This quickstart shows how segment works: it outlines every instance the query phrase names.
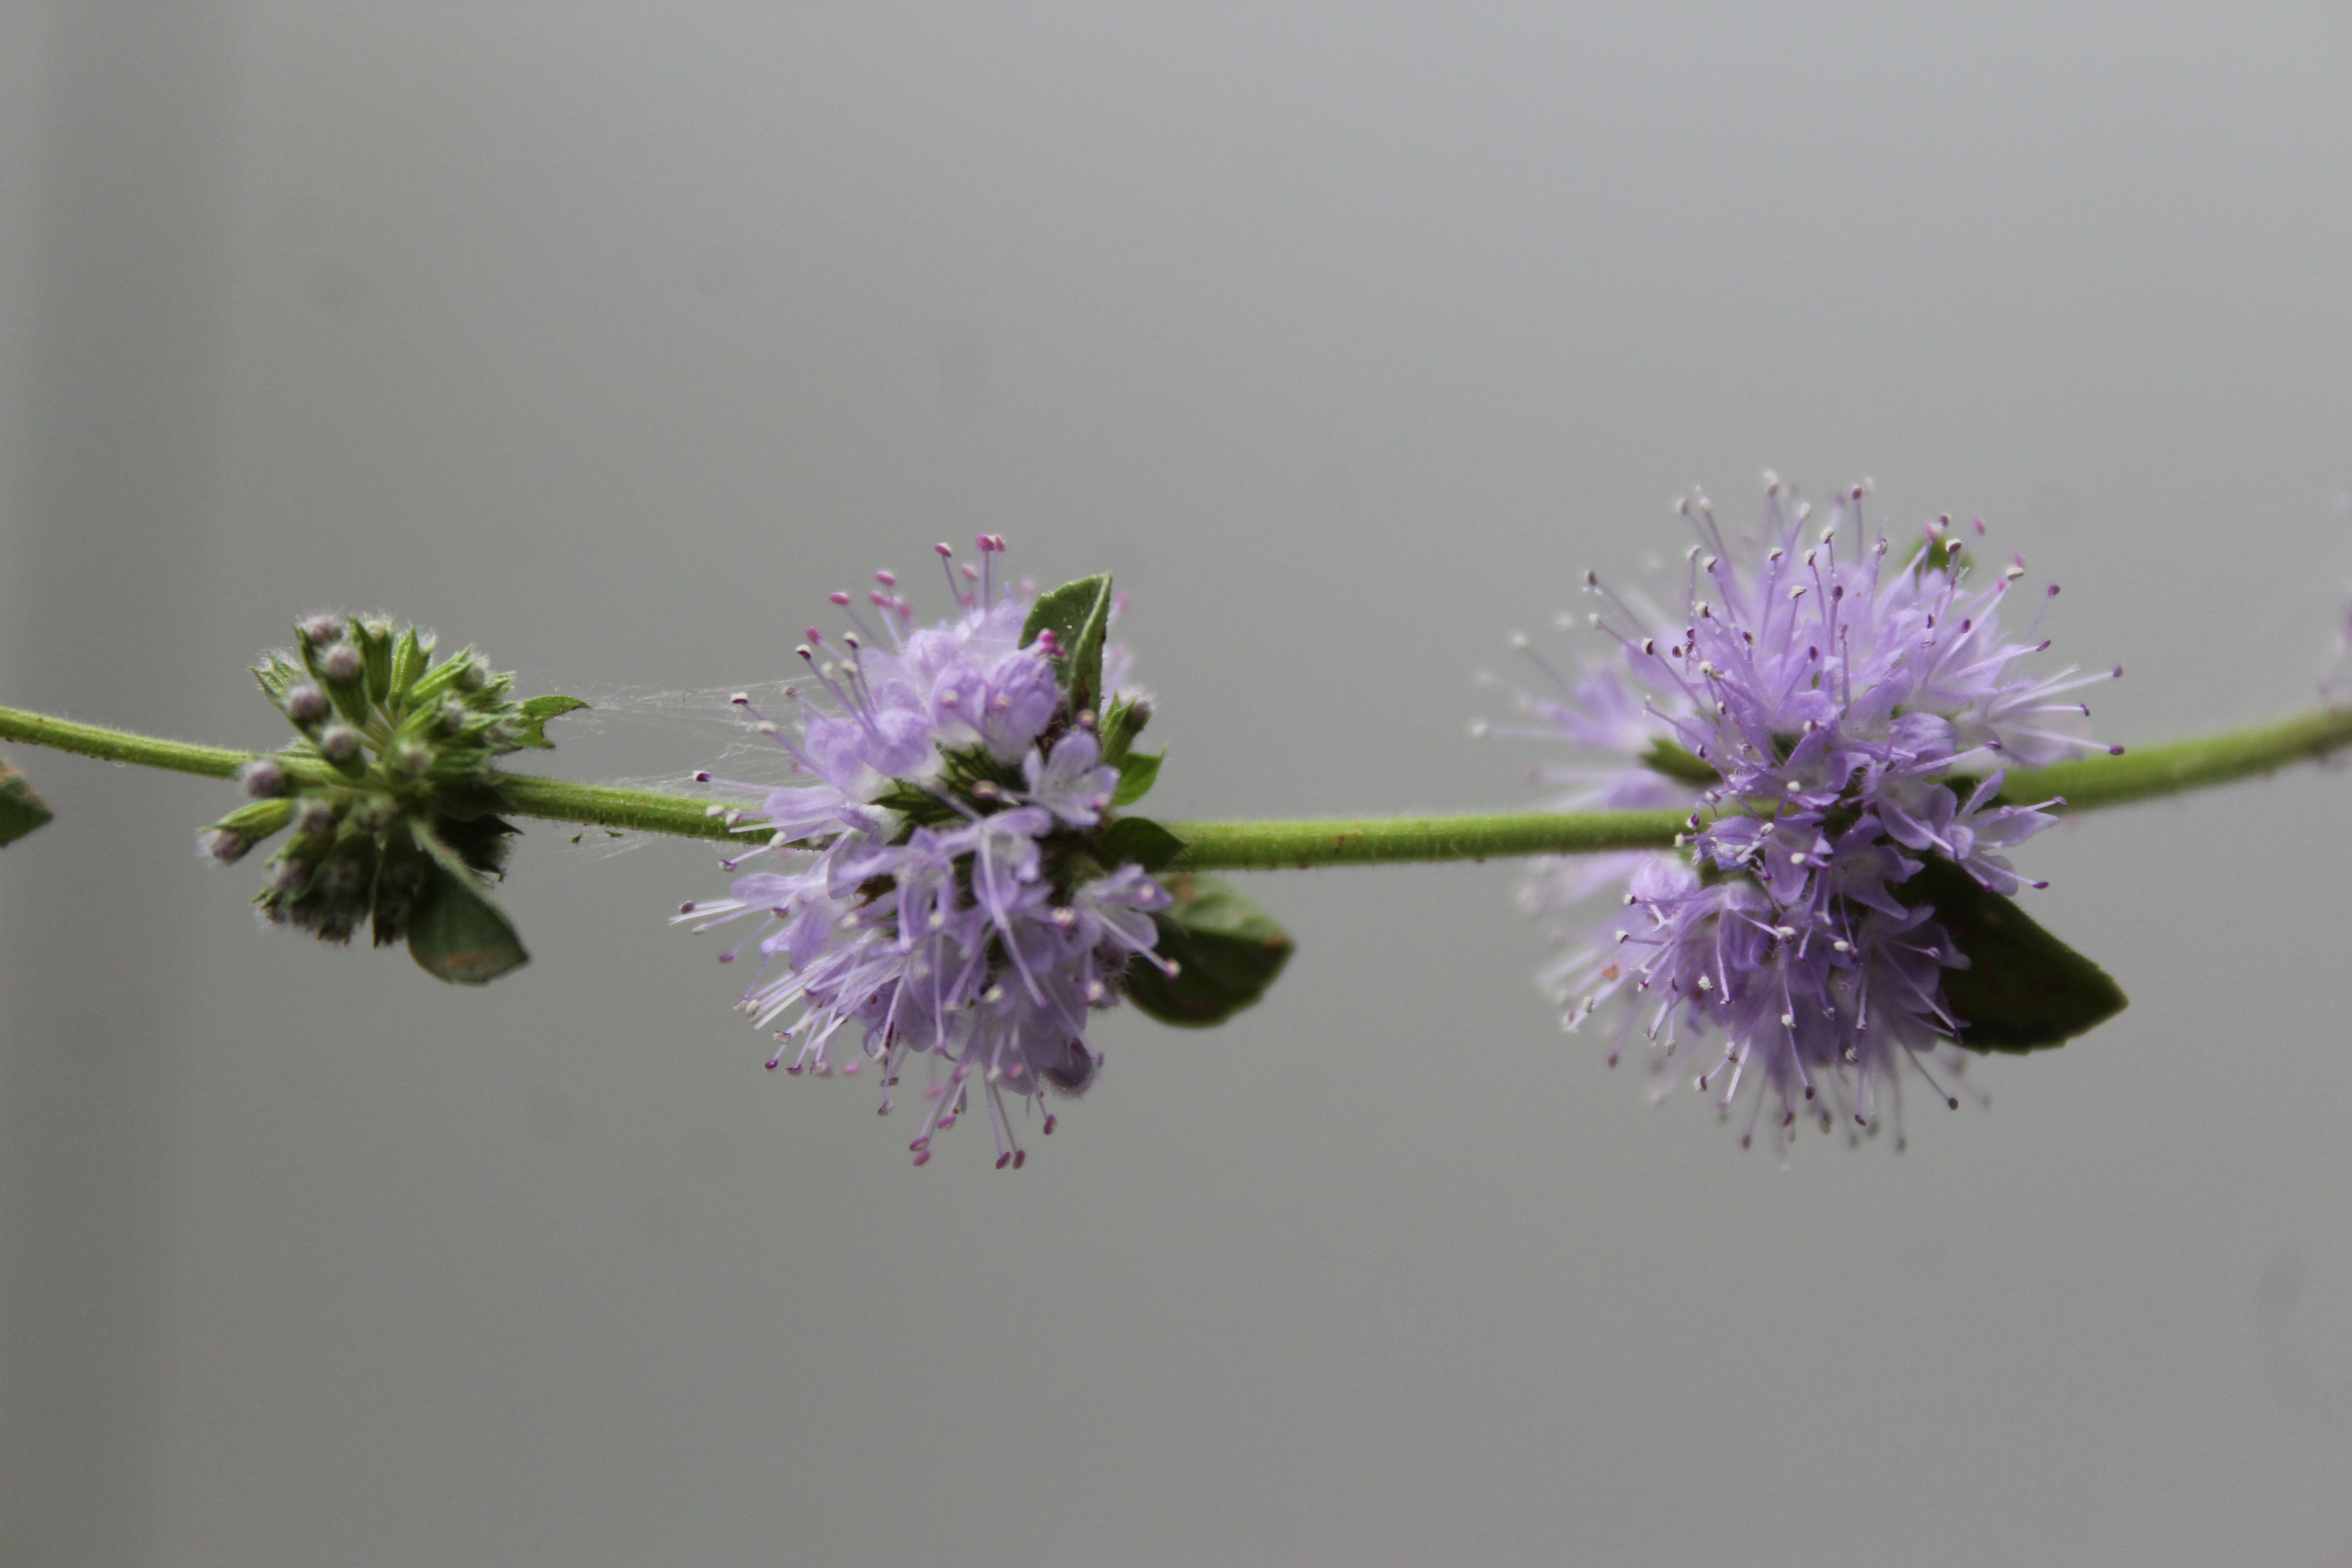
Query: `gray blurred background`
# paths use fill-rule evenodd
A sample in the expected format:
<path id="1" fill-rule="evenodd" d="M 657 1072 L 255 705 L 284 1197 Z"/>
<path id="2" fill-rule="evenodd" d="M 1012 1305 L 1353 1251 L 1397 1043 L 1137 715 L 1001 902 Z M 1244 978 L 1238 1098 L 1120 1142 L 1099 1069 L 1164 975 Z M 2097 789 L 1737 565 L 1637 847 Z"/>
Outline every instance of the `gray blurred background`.
<path id="1" fill-rule="evenodd" d="M 1868 473 L 1888 522 L 1975 512 L 2060 583 L 2059 655 L 2130 667 L 2097 719 L 2125 742 L 2263 718 L 2309 702 L 2352 550 L 2352 16 L 2340 7 L 1121 7 L 184 5 L 0 5 L 0 700 L 246 747 L 286 733 L 240 669 L 303 609 L 383 607 L 484 645 L 536 691 L 708 686 L 777 677 L 825 591 L 989 529 L 1040 579 L 1117 570 L 1171 756 L 1154 806 L 1171 816 L 1519 805 L 1531 752 L 1463 737 L 1508 635 L 1576 605 L 1575 574 L 1680 548 L 1668 498 L 1702 481 L 1739 518 L 1766 464 L 1822 493 Z M 2035 912 L 2118 974 L 2134 1008 L 2062 1054 L 1985 1064 L 1991 1110 L 1915 1114 L 1908 1153 L 1809 1137 L 1785 1166 L 1557 1033 L 1503 865 L 1275 875 L 1251 885 L 1302 941 L 1289 977 L 1255 1013 L 1200 1037 L 1111 1018 L 1106 1078 L 1021 1174 L 994 1174 L 977 1128 L 918 1172 L 865 1085 L 772 1077 L 707 946 L 663 927 L 669 907 L 722 885 L 708 850 L 669 842 L 604 857 L 534 830 L 506 890 L 537 962 L 484 994 L 252 926 L 252 872 L 199 866 L 190 838 L 233 790 L 13 748 L 61 817 L 0 859 L 0 1548 L 9 1563 L 2343 1563 L 2352 1552 L 2352 1073 L 2343 995 L 2352 779 L 2322 772 L 2084 821 L 2032 845 Z M 590 779 L 688 770 L 719 739 L 616 704 L 542 765 Z"/>

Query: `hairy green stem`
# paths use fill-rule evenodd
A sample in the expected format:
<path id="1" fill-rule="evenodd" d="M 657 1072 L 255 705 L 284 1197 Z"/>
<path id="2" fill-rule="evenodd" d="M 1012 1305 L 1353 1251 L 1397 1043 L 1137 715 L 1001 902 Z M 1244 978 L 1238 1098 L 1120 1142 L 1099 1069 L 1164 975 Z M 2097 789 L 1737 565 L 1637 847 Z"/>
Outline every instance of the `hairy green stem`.
<path id="1" fill-rule="evenodd" d="M 108 761 L 215 777 L 229 777 L 252 754 L 231 750 L 149 737 L 15 709 L 0 708 L 0 738 L 31 743 Z"/>
<path id="2" fill-rule="evenodd" d="M 1248 869 L 1468 859 L 1669 847 L 1686 819 L 1679 811 L 1516 813 L 1261 822 L 1171 822 L 1163 825 L 1185 844 L 1173 869 Z M 2069 813 L 2180 794 L 2267 773 L 2352 746 L 2352 709 L 2327 709 L 2263 725 L 2110 755 L 2098 754 L 2010 774 L 2001 796 L 2023 804 L 2062 797 Z M 493 776 L 507 811 L 514 815 L 609 828 L 706 839 L 742 841 L 703 798 L 500 773 Z M 34 743 L 106 760 L 215 777 L 230 776 L 249 753 L 139 735 L 0 707 L 0 739 Z M 299 780 L 325 783 L 331 772 L 320 763 L 281 759 Z"/>
<path id="3" fill-rule="evenodd" d="M 1687 821 L 1685 812 L 1646 811 L 1255 822 L 1170 822 L 1163 825 L 1187 845 L 1171 868 L 1258 869 L 1352 864 L 1448 860 L 1670 847 Z M 2112 754 L 2102 753 L 2009 774 L 2000 798 L 2029 805 L 2061 796 L 2066 814 L 2182 793 L 2267 773 L 2352 746 L 2352 709 L 2327 709 L 2264 725 Z"/>

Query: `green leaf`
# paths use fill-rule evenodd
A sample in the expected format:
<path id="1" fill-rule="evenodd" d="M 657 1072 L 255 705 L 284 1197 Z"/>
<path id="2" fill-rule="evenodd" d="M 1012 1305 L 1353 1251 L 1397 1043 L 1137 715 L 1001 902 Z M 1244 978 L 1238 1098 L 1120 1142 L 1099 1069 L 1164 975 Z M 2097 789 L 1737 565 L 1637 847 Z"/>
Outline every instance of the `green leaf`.
<path id="1" fill-rule="evenodd" d="M 54 819 L 54 814 L 25 778 L 5 762 L 0 762 L 0 846 L 14 843 Z"/>
<path id="2" fill-rule="evenodd" d="M 1184 841 L 1153 820 L 1140 816 L 1129 816 L 1117 818 L 1096 838 L 1095 856 L 1108 869 L 1131 863 L 1139 865 L 1147 871 L 1156 871 L 1174 858 L 1184 848 Z"/>
<path id="3" fill-rule="evenodd" d="M 1143 797 L 1153 786 L 1164 758 L 1164 753 L 1138 753 L 1129 752 L 1118 764 L 1118 781 L 1112 797 L 1113 806 L 1125 806 Z"/>
<path id="4" fill-rule="evenodd" d="M 1072 713 L 1097 708 L 1101 684 L 1101 654 L 1112 597 L 1112 578 L 1107 574 L 1076 580 L 1038 597 L 1023 627 L 1021 646 L 1030 646 L 1043 630 L 1051 629 L 1063 652 L 1058 677 Z"/>
<path id="5" fill-rule="evenodd" d="M 1097 730 L 1102 761 L 1106 765 L 1119 766 L 1153 713 L 1149 702 L 1136 698 L 1119 698 L 1113 700 L 1101 716 Z"/>
<path id="6" fill-rule="evenodd" d="M 407 921 L 409 952 L 419 965 L 436 977 L 451 984 L 483 984 L 520 967 L 529 961 L 510 921 L 480 888 L 458 854 L 428 830 L 416 828 L 417 844 L 427 853 L 425 885 Z"/>
<path id="7" fill-rule="evenodd" d="M 520 837 L 521 830 L 498 815 L 479 814 L 465 817 L 445 817 L 435 821 L 434 831 L 469 869 L 484 877 L 501 877 L 513 838 Z"/>
<path id="8" fill-rule="evenodd" d="M 384 837 L 370 896 L 373 944 L 380 949 L 405 939 L 419 902 L 438 885 L 438 868 L 418 845 L 408 823 L 397 823 Z"/>
<path id="9" fill-rule="evenodd" d="M 1159 955 L 1177 965 L 1173 977 L 1141 958 L 1132 961 L 1122 977 L 1121 986 L 1139 1009 L 1160 1022 L 1185 1027 L 1211 1027 L 1258 1001 L 1284 968 L 1296 944 L 1256 903 L 1217 877 L 1189 872 L 1169 879 L 1167 886 L 1175 901 L 1155 916 Z"/>
<path id="10" fill-rule="evenodd" d="M 2022 1053 L 2058 1046 L 2107 1020 L 2127 1005 L 2127 998 L 2105 972 L 2041 927 L 2010 899 L 1989 891 L 1954 862 L 1931 855 L 1919 873 L 1893 890 L 1908 906 L 1928 905 L 1970 965 L 1942 971 L 1945 1004 L 1962 1025 L 1958 1043 L 1969 1050 Z"/>
<path id="11" fill-rule="evenodd" d="M 527 700 L 519 705 L 523 722 L 519 726 L 519 745 L 529 748 L 553 749 L 553 742 L 547 740 L 543 732 L 546 722 L 554 718 L 590 707 L 584 700 L 569 696 L 546 695 Z"/>

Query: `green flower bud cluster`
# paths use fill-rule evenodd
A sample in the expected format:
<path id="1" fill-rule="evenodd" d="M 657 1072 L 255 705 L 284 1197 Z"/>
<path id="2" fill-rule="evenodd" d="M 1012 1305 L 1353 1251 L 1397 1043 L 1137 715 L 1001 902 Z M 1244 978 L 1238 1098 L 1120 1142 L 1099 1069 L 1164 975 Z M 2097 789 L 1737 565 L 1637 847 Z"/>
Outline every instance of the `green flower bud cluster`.
<path id="1" fill-rule="evenodd" d="M 247 763 L 240 775 L 252 802 L 206 828 L 201 841 L 206 854 L 229 863 L 283 830 L 290 835 L 268 861 L 268 875 L 255 901 L 265 918 L 341 944 L 368 923 L 378 947 L 404 940 L 419 964 L 446 981 L 482 984 L 528 961 L 510 924 L 483 890 L 500 873 L 513 826 L 500 816 L 492 763 L 520 749 L 551 747 L 542 731 L 547 720 L 585 705 L 567 696 L 515 700 L 511 675 L 493 673 L 471 647 L 436 662 L 431 636 L 377 618 L 316 616 L 296 625 L 296 647 L 274 652 L 252 673 L 300 735 L 293 745 Z"/>

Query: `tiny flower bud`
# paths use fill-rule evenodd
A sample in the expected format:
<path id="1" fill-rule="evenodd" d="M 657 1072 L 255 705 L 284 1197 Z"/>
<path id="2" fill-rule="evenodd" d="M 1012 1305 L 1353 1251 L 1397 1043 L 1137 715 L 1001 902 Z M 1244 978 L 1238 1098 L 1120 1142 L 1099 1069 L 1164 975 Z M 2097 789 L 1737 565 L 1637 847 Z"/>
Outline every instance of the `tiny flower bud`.
<path id="1" fill-rule="evenodd" d="M 203 831 L 198 836 L 198 853 L 222 865 L 234 864 L 244 857 L 251 847 L 251 841 L 234 829 L 215 827 Z"/>
<path id="2" fill-rule="evenodd" d="M 284 708 L 289 718 L 299 726 L 308 727 L 325 718 L 331 707 L 324 692 L 315 685 L 304 681 L 289 689 L 284 695 Z"/>
<path id="3" fill-rule="evenodd" d="M 298 835 L 319 836 L 331 831 L 341 816 L 341 808 L 332 797 L 323 795 L 303 796 L 296 805 L 290 826 Z"/>
<path id="4" fill-rule="evenodd" d="M 327 650 L 320 662 L 326 679 L 336 685 L 347 685 L 358 679 L 364 672 L 364 657 L 359 648 L 347 642 L 338 643 Z"/>
<path id="5" fill-rule="evenodd" d="M 241 765 L 237 775 L 247 795 L 257 799 L 273 797 L 284 793 L 287 784 L 284 770 L 278 761 L 269 757 L 257 757 Z"/>
<path id="6" fill-rule="evenodd" d="M 332 763 L 341 763 L 349 762 L 357 756 L 362 750 L 362 739 L 359 731 L 347 726 L 338 724 L 331 727 L 321 734 L 317 742 L 321 754 Z"/>

